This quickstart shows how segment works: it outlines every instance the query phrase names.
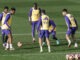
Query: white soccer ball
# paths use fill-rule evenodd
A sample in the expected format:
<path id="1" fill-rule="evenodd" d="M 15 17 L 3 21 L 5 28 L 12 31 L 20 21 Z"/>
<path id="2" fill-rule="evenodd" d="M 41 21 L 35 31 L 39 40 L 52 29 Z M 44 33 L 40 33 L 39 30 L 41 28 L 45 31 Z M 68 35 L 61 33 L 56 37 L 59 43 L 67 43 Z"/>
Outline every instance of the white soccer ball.
<path id="1" fill-rule="evenodd" d="M 66 60 L 73 60 L 74 58 L 74 54 L 67 54 L 66 56 Z"/>
<path id="2" fill-rule="evenodd" d="M 17 44 L 18 47 L 21 47 L 22 45 L 21 41 L 20 43 L 19 41 Z"/>
<path id="3" fill-rule="evenodd" d="M 75 54 L 75 58 L 76 60 L 80 59 L 80 54 Z"/>

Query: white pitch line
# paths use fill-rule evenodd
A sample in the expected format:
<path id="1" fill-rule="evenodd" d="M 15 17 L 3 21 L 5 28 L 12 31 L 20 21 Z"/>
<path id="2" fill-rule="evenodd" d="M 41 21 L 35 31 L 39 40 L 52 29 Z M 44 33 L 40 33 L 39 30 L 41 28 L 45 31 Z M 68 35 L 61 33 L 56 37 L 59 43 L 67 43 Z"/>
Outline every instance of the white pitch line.
<path id="1" fill-rule="evenodd" d="M 26 54 L 14 54 L 4 55 L 0 55 L 1 56 L 23 56 L 21 55 L 26 56 L 32 55 L 32 56 L 36 55 L 34 56 L 46 55 L 52 55 L 52 54 L 56 55 L 67 54 L 76 53 L 77 54 L 78 53 L 79 55 L 80 52 L 67 52 L 65 53 L 38 53 L 34 54 L 36 53 Z"/>
<path id="2" fill-rule="evenodd" d="M 17 36 L 28 35 L 32 35 L 32 33 L 24 33 L 22 34 L 12 34 L 13 36 Z M 57 34 L 65 34 L 67 32 L 57 32 Z M 78 35 L 80 32 L 76 32 Z M 36 34 L 37 34 L 37 33 L 36 32 Z M 0 36 L 1 36 L 1 35 L 0 34 Z"/>

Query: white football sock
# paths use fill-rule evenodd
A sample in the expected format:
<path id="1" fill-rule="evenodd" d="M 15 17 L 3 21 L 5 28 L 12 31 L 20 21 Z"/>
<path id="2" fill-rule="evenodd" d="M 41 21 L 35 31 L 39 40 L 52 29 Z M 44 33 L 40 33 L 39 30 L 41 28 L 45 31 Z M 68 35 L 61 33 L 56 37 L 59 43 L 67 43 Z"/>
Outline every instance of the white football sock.
<path id="1" fill-rule="evenodd" d="M 75 43 L 75 47 L 78 47 L 78 45 L 76 41 Z"/>
<path id="2" fill-rule="evenodd" d="M 6 47 L 7 48 L 9 48 L 9 44 L 7 42 Z"/>
<path id="3" fill-rule="evenodd" d="M 35 40 L 35 38 L 32 39 Z"/>
<path id="4" fill-rule="evenodd" d="M 71 44 L 71 40 L 68 40 L 68 43 Z"/>
<path id="5" fill-rule="evenodd" d="M 10 44 L 10 48 L 13 48 L 12 45 L 13 44 Z"/>
<path id="6" fill-rule="evenodd" d="M 40 50 L 43 50 L 42 47 L 43 46 L 40 46 Z"/>
<path id="7" fill-rule="evenodd" d="M 49 45 L 48 50 L 49 52 L 51 50 Z"/>

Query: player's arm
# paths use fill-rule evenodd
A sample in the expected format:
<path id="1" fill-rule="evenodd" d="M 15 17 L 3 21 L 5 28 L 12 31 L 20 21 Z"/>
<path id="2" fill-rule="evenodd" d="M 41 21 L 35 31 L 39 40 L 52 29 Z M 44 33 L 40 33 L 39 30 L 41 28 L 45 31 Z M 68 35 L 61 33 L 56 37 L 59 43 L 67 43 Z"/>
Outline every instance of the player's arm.
<path id="1" fill-rule="evenodd" d="M 0 22 L 1 22 L 3 15 L 3 13 L 1 13 L 0 16 Z"/>
<path id="2" fill-rule="evenodd" d="M 42 23 L 41 18 L 40 16 L 39 21 L 37 27 L 37 31 L 40 31 L 40 26 Z"/>
<path id="3" fill-rule="evenodd" d="M 7 22 L 10 18 L 10 14 L 8 14 L 5 19 L 4 25 L 5 23 L 8 27 L 9 29 L 10 27 Z"/>
<path id="4" fill-rule="evenodd" d="M 0 25 L 1 25 L 1 21 L 3 16 L 3 13 L 1 13 L 0 16 Z M 0 27 L 1 30 L 1 26 Z"/>
<path id="5" fill-rule="evenodd" d="M 65 19 L 68 26 L 68 30 L 70 30 L 70 21 L 66 15 Z"/>
<path id="6" fill-rule="evenodd" d="M 51 31 L 55 29 L 56 26 L 53 20 L 49 20 L 51 21 L 49 22 L 51 26 L 52 24 L 53 28 Z"/>
<path id="7" fill-rule="evenodd" d="M 78 28 L 78 24 L 76 19 L 74 17 L 75 22 L 77 26 L 77 30 Z"/>
<path id="8" fill-rule="evenodd" d="M 29 12 L 29 22 L 32 23 L 31 19 L 32 11 L 32 7 Z"/>
<path id="9" fill-rule="evenodd" d="M 39 9 L 40 13 L 39 11 L 40 15 L 41 15 L 41 9 L 39 7 Z"/>

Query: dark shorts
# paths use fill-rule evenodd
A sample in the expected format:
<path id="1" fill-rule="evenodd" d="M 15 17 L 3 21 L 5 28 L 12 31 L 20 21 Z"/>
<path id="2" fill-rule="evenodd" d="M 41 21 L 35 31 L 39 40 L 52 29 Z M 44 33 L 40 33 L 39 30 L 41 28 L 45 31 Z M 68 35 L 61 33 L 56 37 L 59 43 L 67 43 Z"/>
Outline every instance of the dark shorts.
<path id="1" fill-rule="evenodd" d="M 9 35 L 7 34 L 11 34 L 11 31 L 8 29 L 4 30 L 1 30 L 2 34 Z"/>
<path id="2" fill-rule="evenodd" d="M 41 30 L 39 34 L 39 38 L 43 38 L 44 34 L 46 38 L 49 38 L 49 31 L 47 30 Z"/>
<path id="3" fill-rule="evenodd" d="M 75 28 L 71 28 L 71 30 L 69 30 L 65 33 L 68 35 L 75 34 L 75 33 L 77 29 Z"/>

